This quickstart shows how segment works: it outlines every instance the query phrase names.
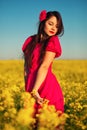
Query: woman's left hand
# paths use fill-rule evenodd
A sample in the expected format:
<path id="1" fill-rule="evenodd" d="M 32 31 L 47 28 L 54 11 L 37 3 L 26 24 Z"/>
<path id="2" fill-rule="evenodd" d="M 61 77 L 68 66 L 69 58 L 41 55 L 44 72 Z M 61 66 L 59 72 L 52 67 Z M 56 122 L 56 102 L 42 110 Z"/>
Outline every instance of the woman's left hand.
<path id="1" fill-rule="evenodd" d="M 33 90 L 31 93 L 32 95 L 35 99 L 38 104 L 42 105 L 44 101 L 44 99 L 40 97 L 39 93 L 37 92 L 39 91 Z"/>

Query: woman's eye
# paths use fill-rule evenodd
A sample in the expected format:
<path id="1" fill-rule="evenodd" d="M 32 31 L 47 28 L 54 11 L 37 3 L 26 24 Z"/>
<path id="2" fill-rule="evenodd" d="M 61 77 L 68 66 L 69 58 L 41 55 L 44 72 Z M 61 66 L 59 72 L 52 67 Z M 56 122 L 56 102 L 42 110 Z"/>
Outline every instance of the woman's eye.
<path id="1" fill-rule="evenodd" d="M 52 25 L 52 23 L 47 23 L 50 25 Z"/>

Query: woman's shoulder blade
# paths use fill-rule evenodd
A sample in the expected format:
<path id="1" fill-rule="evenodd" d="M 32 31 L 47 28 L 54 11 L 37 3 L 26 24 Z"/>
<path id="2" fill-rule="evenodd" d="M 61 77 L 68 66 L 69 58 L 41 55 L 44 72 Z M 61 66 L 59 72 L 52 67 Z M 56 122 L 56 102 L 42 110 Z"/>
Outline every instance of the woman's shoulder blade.
<path id="1" fill-rule="evenodd" d="M 32 35 L 28 37 L 24 42 L 22 46 L 22 50 L 24 53 L 24 51 L 29 43 L 30 43 L 32 39 L 35 35 Z"/>

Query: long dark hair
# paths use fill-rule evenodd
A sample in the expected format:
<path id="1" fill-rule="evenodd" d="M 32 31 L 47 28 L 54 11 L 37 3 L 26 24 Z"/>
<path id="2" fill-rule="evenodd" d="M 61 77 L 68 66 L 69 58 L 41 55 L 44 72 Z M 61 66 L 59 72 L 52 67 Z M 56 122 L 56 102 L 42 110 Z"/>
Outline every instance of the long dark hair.
<path id="1" fill-rule="evenodd" d="M 25 51 L 24 57 L 26 62 L 27 62 L 28 67 L 31 67 L 32 63 L 32 53 L 37 43 L 43 44 L 41 46 L 40 55 L 40 59 L 39 59 L 41 64 L 42 60 L 43 62 L 43 58 L 45 54 L 45 49 L 50 38 L 51 37 L 47 35 L 44 31 L 45 22 L 53 16 L 55 16 L 57 18 L 58 24 L 58 30 L 56 34 L 54 35 L 57 35 L 62 36 L 64 32 L 64 29 L 62 19 L 60 13 L 56 11 L 49 11 L 51 12 L 47 12 L 47 14 L 46 19 L 40 22 L 38 27 L 38 31 L 36 35 L 34 35 L 31 41 L 28 45 Z M 43 36 L 41 39 L 41 34 Z"/>

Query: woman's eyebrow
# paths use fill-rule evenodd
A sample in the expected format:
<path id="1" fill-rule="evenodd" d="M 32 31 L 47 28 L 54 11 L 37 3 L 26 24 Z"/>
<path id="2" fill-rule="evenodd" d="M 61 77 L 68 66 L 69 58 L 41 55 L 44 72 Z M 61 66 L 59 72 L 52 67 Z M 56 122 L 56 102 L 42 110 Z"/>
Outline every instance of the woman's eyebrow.
<path id="1" fill-rule="evenodd" d="M 50 19 L 48 22 L 52 22 L 53 23 Z"/>

